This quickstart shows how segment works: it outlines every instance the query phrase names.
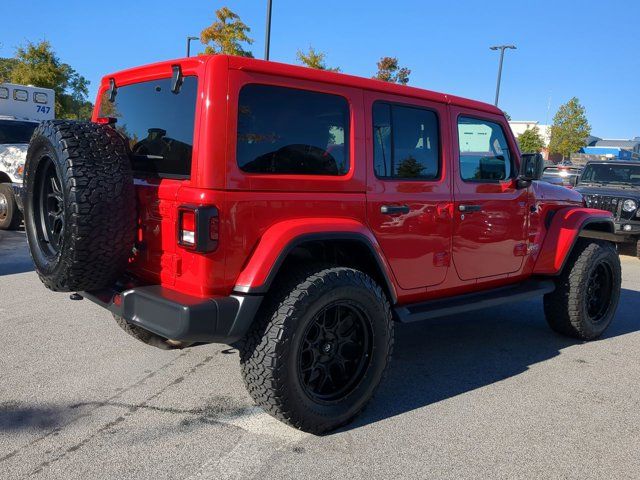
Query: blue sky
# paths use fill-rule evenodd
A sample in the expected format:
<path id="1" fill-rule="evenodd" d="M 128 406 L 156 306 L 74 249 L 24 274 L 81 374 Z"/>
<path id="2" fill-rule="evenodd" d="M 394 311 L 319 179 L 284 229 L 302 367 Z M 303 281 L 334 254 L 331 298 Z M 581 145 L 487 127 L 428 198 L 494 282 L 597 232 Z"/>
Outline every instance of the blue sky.
<path id="1" fill-rule="evenodd" d="M 611 138 L 631 138 L 640 135 L 640 2 L 634 0 L 618 1 L 522 0 L 481 2 L 468 0 L 431 1 L 423 0 L 326 0 L 320 1 L 274 0 L 271 59 L 288 63 L 296 63 L 296 50 L 310 46 L 327 53 L 327 62 L 351 74 L 370 77 L 375 71 L 375 63 L 383 55 L 395 56 L 412 71 L 410 85 L 492 102 L 494 97 L 498 54 L 488 49 L 492 44 L 513 43 L 519 48 L 506 54 L 500 104 L 515 119 L 549 121 L 560 104 L 576 95 L 585 106 L 594 135 Z M 148 0 L 111 1 L 65 0 L 2 0 L 3 17 L 0 32 L 0 56 L 12 56 L 16 46 L 26 41 L 49 40 L 61 58 L 90 80 L 92 101 L 100 77 L 108 72 L 155 61 L 184 56 L 186 35 L 196 35 L 213 20 L 215 9 L 225 5 L 239 14 L 252 30 L 254 55 L 263 55 L 266 0 L 230 0 L 226 1 L 184 0 L 180 1 Z M 6 11 L 16 15 L 15 21 L 8 19 Z"/>

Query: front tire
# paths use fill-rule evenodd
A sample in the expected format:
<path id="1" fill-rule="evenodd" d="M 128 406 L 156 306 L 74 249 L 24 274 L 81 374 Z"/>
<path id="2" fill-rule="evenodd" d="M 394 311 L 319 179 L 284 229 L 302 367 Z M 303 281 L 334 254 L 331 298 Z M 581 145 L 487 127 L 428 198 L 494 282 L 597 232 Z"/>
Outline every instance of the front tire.
<path id="1" fill-rule="evenodd" d="M 614 246 L 608 242 L 579 240 L 568 259 L 566 267 L 556 281 L 556 290 L 544 296 L 544 308 L 547 321 L 552 329 L 561 334 L 583 340 L 591 340 L 601 336 L 613 319 L 619 302 L 621 286 L 621 267 L 619 258 Z"/>
<path id="2" fill-rule="evenodd" d="M 393 324 L 389 302 L 379 285 L 363 272 L 349 268 L 335 267 L 295 275 L 281 283 L 271 302 L 264 307 L 241 347 L 241 365 L 246 388 L 256 403 L 276 418 L 298 429 L 317 434 L 332 430 L 347 423 L 361 412 L 374 393 L 385 373 L 392 352 L 393 338 Z"/>

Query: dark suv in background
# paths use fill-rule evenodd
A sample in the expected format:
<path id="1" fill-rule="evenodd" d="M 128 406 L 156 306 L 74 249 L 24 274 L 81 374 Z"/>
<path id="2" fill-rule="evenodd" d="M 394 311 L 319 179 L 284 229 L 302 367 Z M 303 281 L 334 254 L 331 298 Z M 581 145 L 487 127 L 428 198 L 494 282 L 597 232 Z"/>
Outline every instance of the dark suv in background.
<path id="1" fill-rule="evenodd" d="M 580 178 L 576 189 L 583 195 L 588 207 L 607 210 L 613 213 L 615 221 L 615 231 L 620 237 L 620 242 L 625 251 L 631 251 L 640 258 L 640 162 L 619 162 L 604 161 L 600 162 L 591 162 L 587 164 Z"/>

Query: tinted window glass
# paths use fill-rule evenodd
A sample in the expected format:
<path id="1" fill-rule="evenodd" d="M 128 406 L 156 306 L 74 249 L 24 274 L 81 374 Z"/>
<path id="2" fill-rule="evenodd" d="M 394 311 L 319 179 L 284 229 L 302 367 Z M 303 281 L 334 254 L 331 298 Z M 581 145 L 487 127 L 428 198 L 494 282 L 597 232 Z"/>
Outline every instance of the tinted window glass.
<path id="1" fill-rule="evenodd" d="M 6 120 L 0 120 L 0 144 L 25 144 L 29 143 L 33 132 L 38 124 L 34 122 L 30 122 Z"/>
<path id="2" fill-rule="evenodd" d="M 170 92 L 171 79 L 169 78 L 118 87 L 114 104 L 109 102 L 107 93 L 102 97 L 100 117 L 114 117 L 117 121 L 114 127 L 128 138 L 132 154 L 134 171 L 161 176 L 190 176 L 197 91 L 197 77 L 187 76 L 178 94 Z"/>
<path id="3" fill-rule="evenodd" d="M 419 179 L 433 179 L 439 176 L 439 157 L 438 122 L 436 114 L 429 110 L 418 108 L 393 105 L 377 102 L 373 108 L 374 162 L 374 168 L 376 175 L 380 178 Z"/>
<path id="4" fill-rule="evenodd" d="M 588 164 L 585 168 L 581 181 L 586 182 L 611 183 L 640 185 L 640 165 L 633 165 L 599 164 Z"/>
<path id="5" fill-rule="evenodd" d="M 459 159 L 462 179 L 469 181 L 498 181 L 511 178 L 513 173 L 512 164 L 507 142 L 501 126 L 493 122 L 465 117 L 459 117 L 458 126 L 460 157 Z"/>
<path id="6" fill-rule="evenodd" d="M 263 85 L 247 85 L 240 91 L 237 140 L 237 163 L 243 171 L 254 173 L 339 175 L 347 174 L 349 167 L 348 129 L 349 121 L 349 105 L 343 97 L 315 92 Z"/>
<path id="7" fill-rule="evenodd" d="M 7 143 L 29 143 L 31 140 L 31 136 L 38 125 L 36 122 L 19 122 L 12 120 L 0 120 L 0 144 Z"/>

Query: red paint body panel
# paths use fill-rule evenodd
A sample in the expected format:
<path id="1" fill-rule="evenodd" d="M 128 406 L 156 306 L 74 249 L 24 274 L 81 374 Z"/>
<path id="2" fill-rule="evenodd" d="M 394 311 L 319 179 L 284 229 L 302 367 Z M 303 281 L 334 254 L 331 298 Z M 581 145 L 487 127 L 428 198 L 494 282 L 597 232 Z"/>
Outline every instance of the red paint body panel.
<path id="1" fill-rule="evenodd" d="M 533 273 L 541 275 L 554 275 L 560 272 L 565 260 L 569 254 L 571 249 L 585 224 L 596 219 L 600 219 L 606 222 L 612 221 L 613 217 L 611 213 L 605 211 L 586 208 L 569 207 L 558 210 L 554 216 L 545 239 L 542 245 L 539 257 L 535 265 Z"/>
<path id="2" fill-rule="evenodd" d="M 188 180 L 136 178 L 139 218 L 138 248 L 131 262 L 130 272 L 150 283 L 156 283 L 197 296 L 228 295 L 236 289 L 263 287 L 283 250 L 300 236 L 326 232 L 363 235 L 373 247 L 401 305 L 509 284 L 538 273 L 555 274 L 583 221 L 589 218 L 608 218 L 608 213 L 583 209 L 580 195 L 572 191 L 538 182 L 523 190 L 512 180 L 495 184 L 466 184 L 460 180 L 456 118 L 461 114 L 483 118 L 503 125 L 515 162 L 519 163 L 518 148 L 502 112 L 494 106 L 449 95 L 364 78 L 241 57 L 201 56 L 153 64 L 104 76 L 98 93 L 97 106 L 112 77 L 118 86 L 171 77 L 171 65 L 180 64 L 184 75 L 198 76 L 198 87 L 191 176 Z M 344 97 L 350 106 L 350 170 L 342 176 L 249 174 L 238 169 L 236 158 L 238 96 L 243 85 L 257 83 L 328 93 Z M 373 171 L 372 104 L 378 100 L 431 109 L 437 113 L 440 129 L 441 177 L 433 181 L 393 181 L 377 179 Z M 178 207 L 186 205 L 217 206 L 219 213 L 219 241 L 217 250 L 203 255 L 177 245 Z M 484 211 L 461 222 L 458 206 L 462 203 L 481 203 Z M 408 205 L 411 211 L 405 215 L 381 215 L 381 205 Z M 543 220 L 549 211 L 560 209 L 548 233 Z M 98 106 L 92 120 L 98 119 Z"/>

